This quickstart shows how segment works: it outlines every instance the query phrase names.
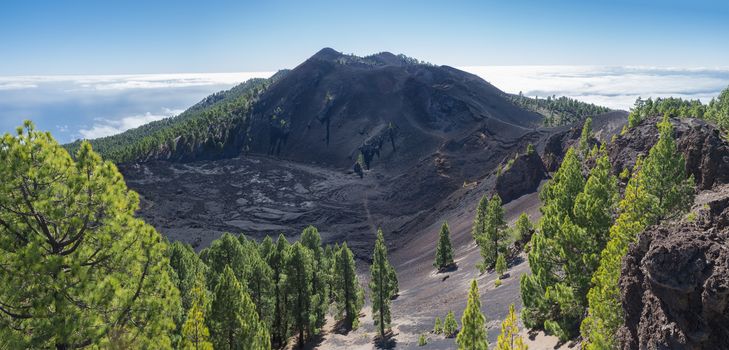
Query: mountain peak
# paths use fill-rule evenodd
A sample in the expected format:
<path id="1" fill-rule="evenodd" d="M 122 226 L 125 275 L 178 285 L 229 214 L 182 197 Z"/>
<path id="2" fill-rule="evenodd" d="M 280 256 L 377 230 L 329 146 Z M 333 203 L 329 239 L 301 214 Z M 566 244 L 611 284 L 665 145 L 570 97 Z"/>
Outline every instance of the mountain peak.
<path id="1" fill-rule="evenodd" d="M 325 47 L 320 50 L 311 57 L 312 59 L 327 60 L 334 60 L 342 56 L 342 53 L 339 52 L 329 47 Z"/>

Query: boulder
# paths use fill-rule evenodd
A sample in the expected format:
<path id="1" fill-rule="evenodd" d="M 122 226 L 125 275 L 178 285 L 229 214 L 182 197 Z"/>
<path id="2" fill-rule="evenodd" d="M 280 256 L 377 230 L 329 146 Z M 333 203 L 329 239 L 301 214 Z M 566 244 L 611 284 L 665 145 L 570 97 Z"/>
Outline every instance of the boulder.
<path id="1" fill-rule="evenodd" d="M 495 190 L 501 198 L 504 204 L 523 195 L 536 191 L 541 181 L 547 178 L 546 170 L 542 161 L 535 151 L 530 153 L 520 154 L 511 162 L 506 165 L 496 179 Z"/>

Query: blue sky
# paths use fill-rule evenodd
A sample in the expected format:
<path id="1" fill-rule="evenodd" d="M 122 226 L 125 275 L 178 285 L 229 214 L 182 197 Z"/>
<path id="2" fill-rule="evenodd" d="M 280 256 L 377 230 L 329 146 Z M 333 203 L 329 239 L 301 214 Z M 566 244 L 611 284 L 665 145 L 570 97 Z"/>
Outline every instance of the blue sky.
<path id="1" fill-rule="evenodd" d="M 402 53 L 435 63 L 456 66 L 494 65 L 627 65 L 712 67 L 729 65 L 729 2 L 725 1 L 447 1 L 181 1 L 76 1 L 7 0 L 0 4 L 0 75 L 100 74 L 267 71 L 293 66 L 323 47 L 328 46 L 347 53 L 366 54 L 385 50 Z"/>

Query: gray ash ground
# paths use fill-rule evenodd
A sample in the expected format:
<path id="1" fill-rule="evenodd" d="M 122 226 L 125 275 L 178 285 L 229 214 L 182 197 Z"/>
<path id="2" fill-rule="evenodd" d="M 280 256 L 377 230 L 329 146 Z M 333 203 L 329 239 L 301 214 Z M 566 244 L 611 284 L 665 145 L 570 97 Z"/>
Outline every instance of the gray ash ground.
<path id="1" fill-rule="evenodd" d="M 171 239 L 185 241 L 200 249 L 207 246 L 223 232 L 249 235 L 259 239 L 266 234 L 277 236 L 280 232 L 293 239 L 308 224 L 332 228 L 321 232 L 325 241 L 340 241 L 348 239 L 346 233 L 359 225 L 346 222 L 366 222 L 366 195 L 376 195 L 375 181 L 376 175 L 361 179 L 356 175 L 338 171 L 331 171 L 320 167 L 276 160 L 265 157 L 249 156 L 223 160 L 185 163 L 159 161 L 123 166 L 122 170 L 129 186 L 138 192 L 142 197 L 140 215 Z"/>

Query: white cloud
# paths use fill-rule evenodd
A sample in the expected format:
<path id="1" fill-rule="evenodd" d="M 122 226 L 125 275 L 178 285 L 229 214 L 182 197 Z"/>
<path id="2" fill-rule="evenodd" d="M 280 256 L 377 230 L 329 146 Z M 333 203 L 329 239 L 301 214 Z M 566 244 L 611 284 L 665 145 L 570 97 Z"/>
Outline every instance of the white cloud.
<path id="1" fill-rule="evenodd" d="M 0 90 L 14 90 L 36 88 L 43 84 L 56 83 L 61 83 L 69 85 L 71 90 L 117 90 L 174 88 L 216 85 L 231 85 L 243 82 L 252 78 L 268 78 L 275 72 L 236 72 L 234 73 L 196 73 L 162 74 L 109 75 L 62 75 L 40 76 L 14 76 L 0 77 Z"/>
<path id="2" fill-rule="evenodd" d="M 475 66 L 459 68 L 481 77 L 506 92 L 515 93 L 522 91 L 525 95 L 533 97 L 537 95 L 542 97 L 552 95 L 572 97 L 584 101 L 620 109 L 630 109 L 637 97 L 666 97 L 670 96 L 697 99 L 707 102 L 729 85 L 729 68 L 634 67 L 634 66 L 617 67 L 595 66 Z"/>
<path id="3" fill-rule="evenodd" d="M 0 80 L 0 91 L 5 90 L 19 90 L 36 88 L 39 86 L 38 85 L 25 81 L 4 81 Z"/>
<path id="4" fill-rule="evenodd" d="M 80 129 L 79 132 L 84 139 L 92 139 L 109 136 L 121 133 L 127 130 L 155 121 L 174 116 L 183 112 L 183 110 L 175 110 L 164 108 L 162 113 L 158 113 L 154 114 L 149 112 L 141 115 L 135 115 L 113 120 L 107 119 L 100 119 L 96 120 L 94 125 L 89 128 Z"/>

